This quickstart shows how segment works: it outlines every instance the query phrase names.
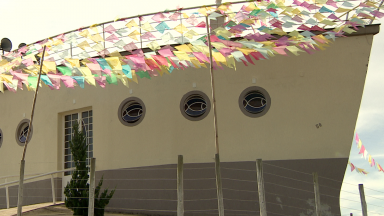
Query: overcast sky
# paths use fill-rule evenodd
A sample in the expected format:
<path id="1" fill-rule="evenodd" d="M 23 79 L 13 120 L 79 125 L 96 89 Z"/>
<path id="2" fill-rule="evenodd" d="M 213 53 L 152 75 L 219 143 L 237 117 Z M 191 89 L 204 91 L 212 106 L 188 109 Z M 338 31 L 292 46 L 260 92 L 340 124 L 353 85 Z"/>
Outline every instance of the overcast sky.
<path id="1" fill-rule="evenodd" d="M 49 0 L 1 0 L 0 5 L 2 9 L 0 14 L 1 26 L 0 38 L 7 37 L 12 41 L 14 49 L 22 42 L 29 44 L 80 27 L 112 20 L 118 17 L 124 17 L 160 11 L 167 9 L 174 9 L 178 6 L 185 7 L 214 4 L 215 0 L 195 0 L 191 1 L 181 0 L 168 0 L 162 1 L 148 0 L 144 1 L 122 0 L 105 1 L 95 0 L 90 1 L 80 0 L 55 1 Z M 384 31 L 375 36 L 372 49 L 362 102 L 356 127 L 356 131 L 368 151 L 377 162 L 384 166 L 384 108 L 384 87 L 383 83 L 384 77 Z M 384 206 L 384 173 L 379 173 L 373 168 L 369 167 L 369 163 L 358 155 L 358 151 L 353 141 L 351 150 L 350 161 L 358 167 L 363 168 L 370 173 L 366 176 L 351 171 L 347 167 L 343 190 L 358 193 L 357 184 L 362 183 L 366 186 L 366 195 L 381 198 L 381 201 L 372 197 L 367 197 L 368 211 L 384 212 L 384 208 L 380 208 L 369 204 Z M 341 192 L 341 206 L 361 210 L 359 202 L 349 202 L 343 199 L 351 199 L 359 201 L 358 196 L 343 192 Z M 342 207 L 342 215 L 349 215 L 349 212 L 354 212 L 354 215 L 361 215 L 361 211 L 353 211 Z"/>

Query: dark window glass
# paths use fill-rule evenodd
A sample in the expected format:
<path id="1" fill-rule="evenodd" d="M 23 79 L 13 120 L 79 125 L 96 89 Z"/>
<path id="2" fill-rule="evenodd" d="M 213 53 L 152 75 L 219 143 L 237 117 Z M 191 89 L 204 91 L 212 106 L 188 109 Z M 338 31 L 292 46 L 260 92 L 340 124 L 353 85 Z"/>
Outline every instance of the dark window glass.
<path id="1" fill-rule="evenodd" d="M 25 143 L 26 141 L 28 132 L 29 126 L 28 124 L 24 124 L 21 128 L 22 128 L 19 135 L 19 140 L 21 143 Z"/>
<path id="2" fill-rule="evenodd" d="M 87 117 L 88 117 L 88 112 L 82 112 L 82 117 L 83 119 Z"/>
<path id="3" fill-rule="evenodd" d="M 256 114 L 262 112 L 265 108 L 267 104 L 267 101 L 263 94 L 259 92 L 256 91 L 248 93 L 245 97 L 244 96 L 243 103 L 244 109 L 251 113 Z"/>
<path id="4" fill-rule="evenodd" d="M 123 110 L 122 117 L 125 122 L 132 123 L 137 122 L 141 117 L 143 113 L 143 109 L 141 105 L 139 103 L 135 102 L 132 102 L 127 104 L 125 109 Z"/>
<path id="5" fill-rule="evenodd" d="M 184 109 L 184 110 L 186 114 L 192 117 L 198 117 L 202 115 L 206 112 L 207 105 L 205 100 L 201 96 L 197 95 L 192 95 L 185 100 Z"/>

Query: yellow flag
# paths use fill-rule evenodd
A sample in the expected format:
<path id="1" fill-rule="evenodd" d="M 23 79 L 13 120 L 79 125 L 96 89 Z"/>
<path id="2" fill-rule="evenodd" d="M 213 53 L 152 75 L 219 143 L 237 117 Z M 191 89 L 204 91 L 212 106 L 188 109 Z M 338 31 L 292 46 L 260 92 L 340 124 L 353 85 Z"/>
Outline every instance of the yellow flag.
<path id="1" fill-rule="evenodd" d="M 56 65 L 55 61 L 44 61 L 43 63 L 42 72 L 46 73 L 51 72 L 56 73 Z"/>
<path id="2" fill-rule="evenodd" d="M 324 20 L 325 16 L 320 13 L 321 12 L 318 12 L 314 15 L 312 16 L 314 17 L 320 21 L 320 22 Z"/>
<path id="3" fill-rule="evenodd" d="M 150 22 L 147 22 L 141 26 L 142 29 L 146 31 L 154 31 L 155 29 L 148 23 Z"/>
<path id="4" fill-rule="evenodd" d="M 290 12 L 294 14 L 297 15 L 301 13 L 301 11 L 297 8 L 296 8 L 292 11 Z"/>
<path id="5" fill-rule="evenodd" d="M 0 78 L 4 81 L 8 83 L 12 83 L 13 77 L 14 76 L 10 75 L 0 74 Z"/>
<path id="6" fill-rule="evenodd" d="M 122 70 L 122 67 L 120 61 L 118 57 L 107 57 L 109 58 L 105 58 L 105 59 L 109 65 L 110 65 L 113 70 Z"/>
<path id="7" fill-rule="evenodd" d="M 234 58 L 232 55 L 228 55 L 230 56 L 227 56 L 227 66 L 230 68 L 234 68 L 236 71 L 236 66 Z"/>
<path id="8" fill-rule="evenodd" d="M 140 33 L 136 30 L 135 30 L 128 35 L 128 36 L 135 40 L 139 40 L 137 39 L 137 35 L 140 35 Z"/>
<path id="9" fill-rule="evenodd" d="M 98 43 L 90 48 L 92 48 L 92 49 L 98 52 L 102 52 L 100 51 L 104 50 L 104 46 L 102 44 Z"/>
<path id="10" fill-rule="evenodd" d="M 119 59 L 123 58 L 120 53 L 120 52 L 116 50 L 109 54 L 110 57 L 118 57 Z"/>
<path id="11" fill-rule="evenodd" d="M 215 48 L 219 50 L 223 48 L 227 48 L 227 46 L 220 42 L 211 42 L 211 43 Z"/>
<path id="12" fill-rule="evenodd" d="M 342 7 L 339 8 L 334 12 L 339 13 L 343 13 L 351 11 L 349 10 L 351 9 L 341 8 Z"/>
<path id="13" fill-rule="evenodd" d="M 149 43 L 148 42 L 147 47 L 148 47 L 152 50 L 155 51 L 159 49 L 160 49 L 160 45 L 155 41 L 153 41 Z"/>
<path id="14" fill-rule="evenodd" d="M 32 69 L 26 69 L 28 68 L 21 69 L 26 73 L 27 73 L 31 74 L 35 76 L 38 74 L 38 70 L 34 67 L 33 66 L 34 70 Z"/>
<path id="15" fill-rule="evenodd" d="M 185 60 L 190 61 L 190 59 L 187 53 L 183 51 L 173 51 L 173 52 L 179 59 L 181 61 Z"/>
<path id="16" fill-rule="evenodd" d="M 188 45 L 184 44 L 177 46 L 174 47 L 179 51 L 188 52 L 192 52 L 192 51 Z"/>
<path id="17" fill-rule="evenodd" d="M 79 35 L 86 38 L 90 37 L 90 34 L 88 30 L 85 30 L 81 32 L 80 31 Z"/>
<path id="18" fill-rule="evenodd" d="M 135 26 L 135 27 L 139 27 L 138 26 L 134 20 L 129 21 L 126 25 L 126 27 L 128 27 L 130 29 Z"/>
<path id="19" fill-rule="evenodd" d="M 177 25 L 174 29 L 175 30 L 182 34 L 184 32 L 188 31 L 188 29 L 182 24 Z"/>
<path id="20" fill-rule="evenodd" d="M 298 56 L 299 55 L 298 52 L 304 52 L 302 50 L 295 46 L 287 46 L 286 48 L 295 55 Z"/>
<path id="21" fill-rule="evenodd" d="M 244 54 L 248 55 L 252 52 L 255 52 L 255 50 L 247 48 L 237 48 L 239 47 L 235 48 L 240 51 Z"/>
<path id="22" fill-rule="evenodd" d="M 87 67 L 81 67 L 80 70 L 84 77 L 88 77 L 86 76 L 91 77 L 89 76 L 93 77 L 91 70 Z"/>
<path id="23" fill-rule="evenodd" d="M 98 33 L 99 33 L 97 26 L 99 24 L 94 24 L 90 26 L 90 29 L 95 32 Z"/>
<path id="24" fill-rule="evenodd" d="M 72 67 L 80 67 L 79 59 L 77 59 L 65 58 L 66 61 L 69 62 Z"/>
<path id="25" fill-rule="evenodd" d="M 191 29 L 192 30 L 190 30 L 183 35 L 186 37 L 191 39 L 195 36 L 198 36 L 199 34 L 195 32 L 195 31 Z"/>
<path id="26" fill-rule="evenodd" d="M 0 92 L 4 93 L 4 90 L 3 81 L 0 81 Z"/>
<path id="27" fill-rule="evenodd" d="M 96 82 L 93 75 L 89 76 L 84 76 L 86 82 L 91 85 L 96 86 Z"/>
<path id="28" fill-rule="evenodd" d="M 97 43 L 99 42 L 103 42 L 104 40 L 101 36 L 100 34 L 95 34 L 91 36 L 88 38 Z"/>
<path id="29" fill-rule="evenodd" d="M 138 84 L 138 81 L 137 76 L 135 72 L 135 70 L 131 70 L 132 76 L 132 80 L 136 83 Z"/>
<path id="30" fill-rule="evenodd" d="M 85 40 L 84 41 L 78 44 L 77 46 L 84 50 L 85 50 L 85 47 L 90 47 L 89 43 Z"/>
<path id="31" fill-rule="evenodd" d="M 227 65 L 226 58 L 219 52 L 212 52 L 212 54 L 213 58 L 217 61 L 216 62 L 224 63 L 222 64 Z"/>

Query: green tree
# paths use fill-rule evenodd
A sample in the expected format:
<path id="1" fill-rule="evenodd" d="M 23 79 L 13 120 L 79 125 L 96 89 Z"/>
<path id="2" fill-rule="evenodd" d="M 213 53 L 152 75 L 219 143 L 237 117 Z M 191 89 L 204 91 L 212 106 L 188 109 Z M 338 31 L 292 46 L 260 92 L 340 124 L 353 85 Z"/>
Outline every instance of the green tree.
<path id="1" fill-rule="evenodd" d="M 87 154 L 87 150 L 88 146 L 86 143 L 86 137 L 83 131 L 79 130 L 79 124 L 75 123 L 73 126 L 73 137 L 69 144 L 71 149 L 73 160 L 75 164 L 75 169 L 72 174 L 72 177 L 64 189 L 65 199 L 65 206 L 73 211 L 73 215 L 88 216 L 88 208 L 89 200 L 88 202 L 89 192 L 89 184 L 87 183 L 89 178 L 88 172 L 88 168 L 86 164 Z M 108 194 L 108 189 L 106 189 L 100 194 L 101 187 L 103 182 L 103 176 L 95 189 L 95 216 L 103 216 L 105 207 L 109 202 L 113 195 L 115 191 L 115 189 Z"/>

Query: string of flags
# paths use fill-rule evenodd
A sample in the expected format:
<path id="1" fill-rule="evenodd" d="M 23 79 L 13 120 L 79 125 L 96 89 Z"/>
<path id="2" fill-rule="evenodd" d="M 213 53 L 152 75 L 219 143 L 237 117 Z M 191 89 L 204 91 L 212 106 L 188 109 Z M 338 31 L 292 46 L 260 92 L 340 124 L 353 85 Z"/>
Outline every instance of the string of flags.
<path id="1" fill-rule="evenodd" d="M 356 132 L 355 140 L 357 147 L 359 150 L 359 154 L 361 154 L 364 159 L 368 161 L 371 167 L 373 167 L 379 171 L 384 172 L 384 170 L 380 164 L 369 154 L 367 150 L 363 144 L 357 133 Z M 363 169 L 359 168 L 355 167 L 352 163 L 348 162 L 351 167 L 351 171 L 352 171 L 356 168 L 356 171 L 360 173 L 366 174 L 369 172 L 367 172 Z"/>
<path id="2" fill-rule="evenodd" d="M 356 170 L 356 172 L 366 175 L 369 173 L 370 172 L 368 172 L 361 168 L 356 167 L 354 164 L 349 161 L 348 162 L 348 163 L 351 168 L 351 172 L 354 172 L 352 171 Z"/>
<path id="3" fill-rule="evenodd" d="M 68 89 L 79 85 L 82 89 L 87 84 L 104 88 L 107 83 L 117 85 L 119 81 L 128 87 L 130 81 L 138 83 L 138 78 L 150 78 L 172 73 L 174 69 L 199 68 L 208 67 L 211 48 L 214 70 L 221 69 L 225 66 L 236 70 L 236 63 L 253 64 L 259 60 L 265 60 L 276 55 L 282 55 L 306 53 L 311 54 L 315 51 L 326 49 L 332 41 L 339 37 L 343 37 L 356 31 L 373 20 L 384 17 L 384 13 L 379 10 L 384 8 L 378 2 L 367 0 L 335 1 L 331 0 L 312 0 L 304 1 L 294 0 L 292 5 L 284 2 L 284 0 L 269 0 L 243 3 L 225 3 L 216 7 L 203 7 L 195 9 L 187 9 L 179 8 L 173 12 L 166 11 L 144 16 L 132 17 L 128 19 L 119 19 L 107 24 L 97 24 L 28 45 L 0 56 L 0 91 L 4 93 L 4 86 L 10 91 L 14 92 L 25 87 L 29 90 L 36 90 L 39 67 L 39 60 L 42 56 L 43 46 L 47 46 L 42 67 L 42 83 L 53 90 L 59 90 L 62 82 Z M 214 29 L 205 20 L 225 19 L 221 25 Z M 211 32 L 211 47 L 207 41 L 207 25 Z"/>

